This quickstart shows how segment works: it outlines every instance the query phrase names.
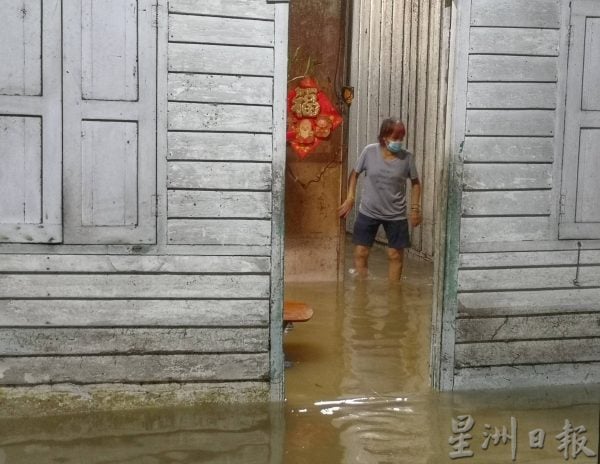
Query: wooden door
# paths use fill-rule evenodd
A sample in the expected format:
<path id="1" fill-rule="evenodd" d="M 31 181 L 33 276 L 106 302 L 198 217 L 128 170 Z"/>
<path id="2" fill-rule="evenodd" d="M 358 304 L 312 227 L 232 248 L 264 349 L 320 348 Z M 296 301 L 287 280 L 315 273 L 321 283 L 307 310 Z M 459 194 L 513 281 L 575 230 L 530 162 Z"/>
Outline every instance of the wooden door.
<path id="1" fill-rule="evenodd" d="M 0 20 L 0 242 L 33 243 L 58 243 L 62 241 L 61 178 L 61 69 L 60 48 L 61 6 L 59 0 L 3 0 Z"/>
<path id="2" fill-rule="evenodd" d="M 561 204 L 561 218 L 559 233 L 560 239 L 600 239 L 600 2 L 593 0 L 574 0 L 572 3 L 568 68 L 564 150 Z"/>
<path id="3" fill-rule="evenodd" d="M 156 136 L 156 10 L 151 0 L 64 0 L 63 10 L 64 172 L 64 224 L 65 242 L 82 244 L 155 243 Z"/>

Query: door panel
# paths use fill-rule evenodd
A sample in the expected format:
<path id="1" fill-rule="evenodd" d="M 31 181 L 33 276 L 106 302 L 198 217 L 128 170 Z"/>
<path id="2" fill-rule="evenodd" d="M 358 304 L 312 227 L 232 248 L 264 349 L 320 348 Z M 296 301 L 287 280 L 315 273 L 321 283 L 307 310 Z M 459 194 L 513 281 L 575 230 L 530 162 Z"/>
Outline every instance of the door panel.
<path id="1" fill-rule="evenodd" d="M 0 242 L 27 243 L 58 243 L 62 241 L 61 176 L 61 86 L 60 36 L 61 13 L 59 0 L 4 0 L 0 17 L 0 109 Z"/>
<path id="2" fill-rule="evenodd" d="M 600 51 L 600 2 L 591 2 L 587 0 L 574 0 L 572 4 L 571 19 L 571 37 L 569 49 L 566 104 L 561 205 L 561 221 L 559 227 L 559 239 L 600 239 L 600 149 Z"/>
<path id="3" fill-rule="evenodd" d="M 64 68 L 63 76 L 64 98 L 64 158 L 65 242 L 87 244 L 156 243 L 154 207 L 156 186 L 156 49 L 155 11 L 150 0 L 64 0 L 63 44 Z"/>

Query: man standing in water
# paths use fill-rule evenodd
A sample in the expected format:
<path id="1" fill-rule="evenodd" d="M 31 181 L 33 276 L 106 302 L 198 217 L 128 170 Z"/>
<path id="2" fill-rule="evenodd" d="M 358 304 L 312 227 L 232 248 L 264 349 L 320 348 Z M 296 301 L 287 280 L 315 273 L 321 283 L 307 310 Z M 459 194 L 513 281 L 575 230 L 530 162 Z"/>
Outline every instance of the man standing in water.
<path id="1" fill-rule="evenodd" d="M 347 197 L 338 210 L 340 217 L 345 218 L 354 206 L 358 176 L 364 171 L 365 177 L 358 214 L 353 230 L 354 256 L 355 269 L 359 276 L 366 277 L 368 270 L 368 260 L 370 249 L 374 242 L 379 226 L 383 225 L 388 241 L 389 277 L 390 281 L 399 281 L 402 272 L 404 249 L 409 246 L 409 238 L 408 221 L 414 228 L 422 222 L 420 199 L 420 183 L 413 154 L 403 149 L 403 141 L 406 132 L 403 122 L 395 119 L 387 119 L 382 122 L 378 138 L 379 143 L 367 145 L 362 152 L 350 174 Z M 411 205 L 407 213 L 406 189 L 407 179 L 411 179 Z"/>

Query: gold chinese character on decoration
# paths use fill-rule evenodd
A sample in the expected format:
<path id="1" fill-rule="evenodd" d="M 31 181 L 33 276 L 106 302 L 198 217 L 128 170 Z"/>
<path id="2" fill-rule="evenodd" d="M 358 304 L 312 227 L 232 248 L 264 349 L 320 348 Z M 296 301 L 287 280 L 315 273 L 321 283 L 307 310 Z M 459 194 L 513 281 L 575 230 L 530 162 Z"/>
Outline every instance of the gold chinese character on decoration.
<path id="1" fill-rule="evenodd" d="M 296 94 L 293 100 L 291 109 L 297 118 L 310 117 L 316 117 L 320 111 L 320 105 L 317 100 L 317 96 L 318 88 L 306 88 L 296 87 Z"/>

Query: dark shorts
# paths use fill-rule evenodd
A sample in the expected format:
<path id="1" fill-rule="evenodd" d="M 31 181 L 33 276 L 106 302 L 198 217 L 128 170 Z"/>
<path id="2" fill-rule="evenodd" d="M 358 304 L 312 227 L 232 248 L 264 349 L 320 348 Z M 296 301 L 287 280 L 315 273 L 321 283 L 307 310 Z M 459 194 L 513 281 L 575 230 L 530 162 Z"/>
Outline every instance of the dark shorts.
<path id="1" fill-rule="evenodd" d="M 383 225 L 388 241 L 388 248 L 401 249 L 408 248 L 410 244 L 408 222 L 406 219 L 394 221 L 390 221 L 375 219 L 359 213 L 354 225 L 353 234 L 353 244 L 371 247 L 373 245 L 379 226 Z"/>

